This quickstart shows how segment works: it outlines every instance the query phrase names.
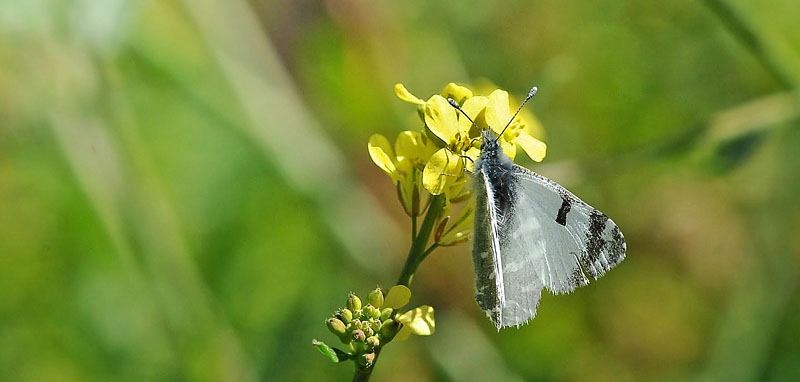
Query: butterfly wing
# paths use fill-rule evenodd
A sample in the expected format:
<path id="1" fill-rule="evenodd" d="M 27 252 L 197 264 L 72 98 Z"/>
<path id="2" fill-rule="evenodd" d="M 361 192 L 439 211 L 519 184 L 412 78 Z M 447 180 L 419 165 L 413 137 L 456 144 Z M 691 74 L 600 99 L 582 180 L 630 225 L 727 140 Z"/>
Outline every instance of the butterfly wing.
<path id="1" fill-rule="evenodd" d="M 493 322 L 497 323 L 502 322 L 500 303 L 505 300 L 504 292 L 505 284 L 502 279 L 503 273 L 501 271 L 502 263 L 498 229 L 498 210 L 493 189 L 484 168 L 475 175 L 473 191 L 475 198 L 476 205 L 475 214 L 475 221 L 473 231 L 473 250 L 472 254 L 476 278 L 476 300 L 480 308 L 484 310 Z M 534 310 L 539 298 L 533 304 Z"/>
<path id="2" fill-rule="evenodd" d="M 488 282 L 477 282 L 480 293 L 483 286 L 483 295 L 478 296 L 478 303 L 489 315 L 499 328 L 523 324 L 534 317 L 543 286 L 554 293 L 566 293 L 589 283 L 588 275 L 596 279 L 623 260 L 625 255 L 625 241 L 619 229 L 606 215 L 590 206 L 556 183 L 515 164 L 507 181 L 512 183 L 512 201 L 507 207 L 498 206 L 492 194 L 492 187 L 483 175 L 476 177 L 485 184 L 487 191 L 478 195 L 476 212 L 485 208 L 485 219 L 476 218 L 473 254 L 477 272 L 479 265 L 484 273 L 493 270 L 495 274 L 486 279 L 494 282 L 494 293 Z M 489 306 L 490 297 L 494 299 L 495 305 Z"/>

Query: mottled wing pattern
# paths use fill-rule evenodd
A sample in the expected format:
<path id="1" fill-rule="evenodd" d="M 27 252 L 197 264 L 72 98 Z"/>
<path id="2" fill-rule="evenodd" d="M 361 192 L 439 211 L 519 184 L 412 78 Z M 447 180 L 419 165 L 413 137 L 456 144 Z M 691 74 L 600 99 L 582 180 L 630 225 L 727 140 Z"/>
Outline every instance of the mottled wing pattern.
<path id="1" fill-rule="evenodd" d="M 493 203 L 494 197 L 492 188 L 487 180 L 486 174 L 482 171 L 476 174 L 474 191 L 476 206 L 472 256 L 476 275 L 476 300 L 480 308 L 484 310 L 493 322 L 501 322 L 499 306 L 501 299 L 505 299 L 503 291 L 504 285 L 496 276 L 499 272 L 501 261 L 499 257 L 500 252 L 497 229 L 497 209 Z"/>
<path id="2" fill-rule="evenodd" d="M 514 206 L 503 214 L 496 210 L 485 194 L 483 204 L 478 204 L 478 208 L 495 209 L 496 225 L 493 230 L 487 230 L 480 224 L 475 227 L 475 236 L 496 233 L 497 246 L 474 246 L 473 255 L 478 270 L 479 259 L 484 262 L 495 259 L 493 264 L 482 264 L 485 272 L 495 268 L 503 270 L 499 273 L 503 285 L 494 288 L 504 291 L 502 298 L 492 293 L 490 285 L 484 285 L 484 302 L 478 301 L 499 328 L 523 324 L 534 317 L 543 286 L 554 293 L 566 293 L 589 283 L 588 275 L 596 279 L 623 260 L 625 255 L 625 242 L 620 230 L 607 216 L 590 206 L 556 183 L 524 168 L 514 165 L 511 179 L 514 183 Z M 490 301 L 489 297 L 494 297 L 497 302 L 493 310 L 486 309 Z M 489 277 L 493 282 L 498 277 Z M 486 251 L 492 251 L 490 257 Z"/>

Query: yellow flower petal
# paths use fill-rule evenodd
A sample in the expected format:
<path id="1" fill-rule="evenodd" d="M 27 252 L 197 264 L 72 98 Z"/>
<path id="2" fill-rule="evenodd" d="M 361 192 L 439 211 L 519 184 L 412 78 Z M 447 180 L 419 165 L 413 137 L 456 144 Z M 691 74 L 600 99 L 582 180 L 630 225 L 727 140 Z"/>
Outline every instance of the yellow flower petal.
<path id="1" fill-rule="evenodd" d="M 433 154 L 423 170 L 422 182 L 425 189 L 433 195 L 437 195 L 442 193 L 448 185 L 452 183 L 460 174 L 463 166 L 463 160 L 457 155 L 451 152 L 444 147 Z"/>
<path id="2" fill-rule="evenodd" d="M 448 103 L 446 99 L 438 95 L 434 95 L 426 102 L 424 111 L 426 127 L 438 138 L 447 145 L 451 144 L 455 140 L 455 135 L 458 130 L 457 121 L 457 111 Z"/>
<path id="3" fill-rule="evenodd" d="M 408 158 L 412 159 L 421 157 L 421 150 L 424 146 L 421 140 L 421 135 L 419 132 L 409 131 L 403 131 L 398 136 L 395 142 L 395 151 L 398 158 Z"/>
<path id="4" fill-rule="evenodd" d="M 547 147 L 545 143 L 523 132 L 523 133 L 518 136 L 515 141 L 526 153 L 531 159 L 537 162 L 541 162 L 544 158 L 546 154 Z"/>
<path id="5" fill-rule="evenodd" d="M 480 155 L 480 149 L 479 149 L 475 147 L 470 147 L 465 153 L 465 155 L 471 158 L 473 160 L 467 160 L 466 163 L 466 169 L 470 172 L 474 172 L 474 162 L 477 161 L 477 160 Z"/>
<path id="6" fill-rule="evenodd" d="M 407 339 L 413 332 L 409 327 L 405 326 L 403 326 L 393 339 L 393 340 L 397 340 L 401 341 Z"/>
<path id="7" fill-rule="evenodd" d="M 534 137 L 543 138 L 545 137 L 545 132 L 540 120 L 532 113 L 528 109 L 523 109 L 520 114 L 520 118 L 525 125 L 524 130 L 527 134 Z"/>
<path id="8" fill-rule="evenodd" d="M 466 100 L 461 108 L 470 118 L 477 123 L 477 119 L 479 115 L 485 108 L 489 101 L 488 98 L 481 96 L 476 96 Z M 462 115 L 459 115 L 458 127 L 460 131 L 469 132 L 472 123 L 467 118 Z"/>
<path id="9" fill-rule="evenodd" d="M 516 155 L 516 145 L 508 142 L 503 139 L 504 140 L 500 140 L 500 143 L 504 153 L 513 161 Z"/>
<path id="10" fill-rule="evenodd" d="M 375 134 L 370 137 L 368 144 L 368 150 L 371 158 L 376 165 L 389 175 L 396 181 L 398 178 L 397 170 L 392 157 L 392 149 L 387 139 L 383 135 Z"/>
<path id="11" fill-rule="evenodd" d="M 402 83 L 397 83 L 394 88 L 395 93 L 398 98 L 407 102 L 421 105 L 426 103 L 409 92 Z"/>
<path id="12" fill-rule="evenodd" d="M 431 144 L 430 140 L 425 138 L 421 132 L 417 131 L 405 131 L 400 134 L 395 142 L 395 152 L 399 161 L 406 159 L 415 165 L 424 165 L 438 148 Z"/>
<path id="13" fill-rule="evenodd" d="M 488 124 L 496 134 L 500 134 L 503 129 L 509 121 L 511 117 L 511 114 L 509 108 L 509 96 L 507 92 L 502 90 L 497 89 L 489 95 L 489 101 L 486 108 L 486 113 L 485 117 Z"/>
<path id="14" fill-rule="evenodd" d="M 408 327 L 412 333 L 419 335 L 430 335 L 434 333 L 435 329 L 434 308 L 428 305 L 424 305 L 409 311 L 398 317 L 398 321 L 404 324 L 404 328 Z"/>
<path id="15" fill-rule="evenodd" d="M 410 300 L 411 292 L 409 288 L 403 285 L 396 285 L 391 288 L 387 294 L 383 304 L 383 308 L 387 308 L 397 309 L 408 304 L 409 300 Z"/>
<path id="16" fill-rule="evenodd" d="M 465 87 L 458 85 L 454 83 L 449 83 L 445 88 L 441 94 L 445 98 L 451 98 L 460 104 L 465 100 L 473 96 L 473 94 L 471 90 Z"/>

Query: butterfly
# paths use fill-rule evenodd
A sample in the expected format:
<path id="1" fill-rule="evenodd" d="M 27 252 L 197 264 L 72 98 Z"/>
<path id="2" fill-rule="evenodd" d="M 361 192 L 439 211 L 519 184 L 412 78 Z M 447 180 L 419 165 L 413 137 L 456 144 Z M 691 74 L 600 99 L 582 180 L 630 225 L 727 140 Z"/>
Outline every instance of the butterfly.
<path id="1" fill-rule="evenodd" d="M 472 181 L 476 204 L 472 254 L 476 278 L 476 302 L 499 329 L 524 324 L 535 317 L 543 287 L 555 294 L 568 293 L 589 283 L 589 278 L 598 279 L 625 258 L 626 244 L 623 235 L 615 223 L 603 213 L 586 203 L 557 183 L 514 163 L 504 154 L 496 136 L 490 128 L 481 132 L 481 152 L 473 167 Z M 508 127 L 528 100 L 534 96 L 538 90 L 535 86 L 509 122 Z M 451 105 L 466 115 L 454 100 L 449 100 Z"/>

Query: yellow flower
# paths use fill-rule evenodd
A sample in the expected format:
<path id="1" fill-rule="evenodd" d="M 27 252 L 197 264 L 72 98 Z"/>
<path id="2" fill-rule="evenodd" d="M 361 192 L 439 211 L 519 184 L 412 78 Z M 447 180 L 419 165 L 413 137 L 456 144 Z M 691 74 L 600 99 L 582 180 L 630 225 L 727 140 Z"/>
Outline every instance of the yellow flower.
<path id="1" fill-rule="evenodd" d="M 537 162 L 541 162 L 546 154 L 546 144 L 545 144 L 531 135 L 531 131 L 526 126 L 521 119 L 516 118 L 505 131 L 500 141 L 504 152 L 513 160 L 516 154 L 516 150 L 517 146 L 521 147 L 528 155 L 531 159 Z M 498 89 L 489 94 L 489 103 L 486 108 L 485 118 L 488 125 L 496 134 L 500 134 L 506 126 L 512 116 L 512 112 L 509 106 L 509 97 L 507 92 Z"/>
<path id="2" fill-rule="evenodd" d="M 472 211 L 466 207 L 451 217 L 451 204 L 469 200 L 470 192 L 466 172 L 471 172 L 475 161 L 480 154 L 480 131 L 491 128 L 496 134 L 504 133 L 498 139 L 505 154 L 513 160 L 520 149 L 536 162 L 541 161 L 546 156 L 546 145 L 534 136 L 541 134 L 541 126 L 531 114 L 516 117 L 503 132 L 513 114 L 507 92 L 499 89 L 491 91 L 488 96 L 477 95 L 469 88 L 453 83 L 448 84 L 440 94 L 435 94 L 424 100 L 414 95 L 403 84 L 397 83 L 394 89 L 396 96 L 402 100 L 416 105 L 423 127 L 422 131 L 404 131 L 397 137 L 393 148 L 385 137 L 376 134 L 371 137 L 368 146 L 371 158 L 396 184 L 398 196 L 405 211 L 411 216 L 418 216 L 425 211 L 432 195 L 446 195 L 446 204 L 436 227 L 436 242 L 441 245 L 454 245 L 468 240 L 472 227 Z M 448 98 L 456 101 L 467 116 L 458 111 L 448 102 Z M 528 125 L 522 121 L 532 121 Z"/>
<path id="3" fill-rule="evenodd" d="M 427 305 L 423 305 L 396 316 L 394 319 L 404 325 L 393 339 L 401 340 L 406 339 L 410 334 L 425 335 L 430 335 L 434 333 L 435 329 L 434 309 Z M 411 294 L 410 290 L 406 286 L 398 285 L 391 288 L 386 297 L 384 303 L 384 307 L 395 309 L 401 308 L 409 302 Z"/>
<path id="4" fill-rule="evenodd" d="M 383 135 L 377 134 L 371 136 L 368 145 L 368 150 L 371 158 L 376 165 L 389 175 L 396 187 L 398 195 L 405 212 L 410 216 L 418 216 L 423 211 L 428 199 L 427 195 L 424 195 L 420 187 L 422 176 L 422 170 L 432 154 L 436 149 L 422 133 L 410 131 L 404 131 L 397 136 L 393 151 L 389 142 Z"/>

